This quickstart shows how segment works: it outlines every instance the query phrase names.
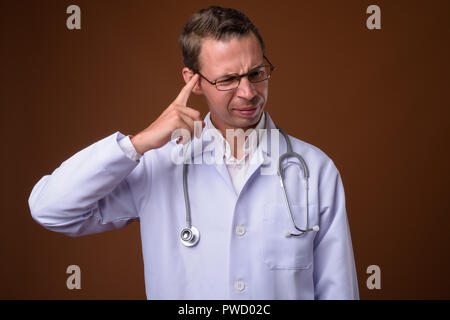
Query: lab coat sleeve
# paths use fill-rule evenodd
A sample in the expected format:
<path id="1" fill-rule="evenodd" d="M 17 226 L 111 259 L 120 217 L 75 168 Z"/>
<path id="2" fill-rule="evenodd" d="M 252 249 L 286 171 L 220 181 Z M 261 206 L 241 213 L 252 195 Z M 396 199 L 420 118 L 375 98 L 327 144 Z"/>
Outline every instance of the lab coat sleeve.
<path id="1" fill-rule="evenodd" d="M 359 292 L 349 225 L 346 212 L 345 197 L 343 185 L 340 175 L 333 162 L 329 159 L 329 163 L 325 166 L 323 174 L 319 182 L 320 208 L 320 230 L 315 238 L 314 245 L 314 271 L 315 299 L 359 299 Z"/>
<path id="2" fill-rule="evenodd" d="M 39 180 L 32 190 L 28 201 L 32 217 L 41 225 L 50 230 L 72 236 L 78 236 L 102 232 L 123 227 L 133 221 L 138 219 L 138 208 L 142 205 L 149 190 L 147 175 L 143 159 L 135 161 L 126 156 L 118 141 L 125 136 L 118 131 L 80 151 L 64 162 L 50 175 L 46 175 Z"/>

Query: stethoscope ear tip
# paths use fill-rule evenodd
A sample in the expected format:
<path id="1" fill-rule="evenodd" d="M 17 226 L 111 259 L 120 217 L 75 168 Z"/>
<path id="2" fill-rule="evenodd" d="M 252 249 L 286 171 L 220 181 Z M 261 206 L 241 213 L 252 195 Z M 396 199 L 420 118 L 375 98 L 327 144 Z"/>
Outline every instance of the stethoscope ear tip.
<path id="1" fill-rule="evenodd" d="M 313 226 L 312 230 L 313 228 L 313 231 L 317 231 L 316 232 L 320 230 L 320 227 L 318 225 L 314 225 L 316 226 Z"/>

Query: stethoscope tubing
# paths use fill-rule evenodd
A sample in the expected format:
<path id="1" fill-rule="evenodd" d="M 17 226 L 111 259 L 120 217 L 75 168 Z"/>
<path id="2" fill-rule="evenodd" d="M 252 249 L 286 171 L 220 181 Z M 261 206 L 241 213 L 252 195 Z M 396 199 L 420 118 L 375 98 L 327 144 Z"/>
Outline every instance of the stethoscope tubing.
<path id="1" fill-rule="evenodd" d="M 285 202 L 289 212 L 290 218 L 295 229 L 301 233 L 296 234 L 288 232 L 286 234 L 287 237 L 292 236 L 296 237 L 301 236 L 310 231 L 318 231 L 320 227 L 316 226 L 309 229 L 309 198 L 308 200 L 309 187 L 308 183 L 309 177 L 309 169 L 305 161 L 302 156 L 292 150 L 292 146 L 288 136 L 281 128 L 277 127 L 277 128 L 282 134 L 286 142 L 287 148 L 287 152 L 280 156 L 278 160 L 278 174 L 280 178 L 280 184 L 283 191 Z M 297 226 L 294 219 L 284 183 L 284 172 L 285 168 L 281 167 L 284 160 L 291 157 L 298 159 L 302 168 L 305 183 L 306 219 L 306 229 L 302 229 Z M 192 225 L 190 203 L 187 178 L 188 174 L 188 163 L 183 163 L 183 189 L 185 201 L 186 214 L 186 226 L 181 231 L 180 235 L 182 244 L 188 247 L 196 246 L 200 238 L 200 234 L 198 229 Z"/>

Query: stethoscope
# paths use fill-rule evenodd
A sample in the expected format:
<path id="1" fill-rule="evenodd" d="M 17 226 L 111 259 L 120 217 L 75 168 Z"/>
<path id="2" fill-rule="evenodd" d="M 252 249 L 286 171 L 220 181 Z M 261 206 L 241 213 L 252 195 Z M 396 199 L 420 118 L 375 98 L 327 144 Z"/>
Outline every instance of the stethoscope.
<path id="1" fill-rule="evenodd" d="M 309 185 L 308 187 L 309 171 L 308 167 L 302 156 L 295 152 L 293 152 L 291 143 L 286 133 L 281 128 L 277 127 L 277 128 L 283 135 L 287 145 L 287 152 L 280 156 L 278 162 L 278 173 L 280 180 L 281 187 L 283 191 L 285 202 L 289 212 L 290 218 L 294 227 L 300 233 L 292 233 L 288 231 L 285 234 L 286 237 L 296 237 L 301 236 L 308 232 L 315 231 L 319 231 L 319 226 L 315 224 L 312 228 L 308 228 L 309 222 L 309 208 L 308 195 Z M 303 174 L 305 181 L 306 212 L 306 229 L 302 229 L 297 226 L 294 219 L 284 183 L 285 170 L 282 166 L 282 161 L 290 157 L 294 157 L 298 159 L 302 168 Z M 191 219 L 191 214 L 187 180 L 187 175 L 188 163 L 183 163 L 183 186 L 186 211 L 186 226 L 181 231 L 180 235 L 182 244 L 187 247 L 191 247 L 197 244 L 200 238 L 199 230 L 194 226 L 192 226 Z"/>

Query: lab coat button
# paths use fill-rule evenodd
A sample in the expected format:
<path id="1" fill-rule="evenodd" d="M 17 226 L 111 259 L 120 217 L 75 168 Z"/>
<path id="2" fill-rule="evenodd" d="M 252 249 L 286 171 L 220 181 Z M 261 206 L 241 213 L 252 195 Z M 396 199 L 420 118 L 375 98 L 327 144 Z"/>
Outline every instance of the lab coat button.
<path id="1" fill-rule="evenodd" d="M 239 280 L 238 280 L 236 281 L 235 282 L 235 289 L 239 291 L 243 291 L 245 288 L 245 283 L 243 281 Z"/>
<path id="2" fill-rule="evenodd" d="M 244 227 L 242 226 L 237 226 L 235 231 L 238 236 L 242 236 L 244 235 L 246 231 Z"/>

